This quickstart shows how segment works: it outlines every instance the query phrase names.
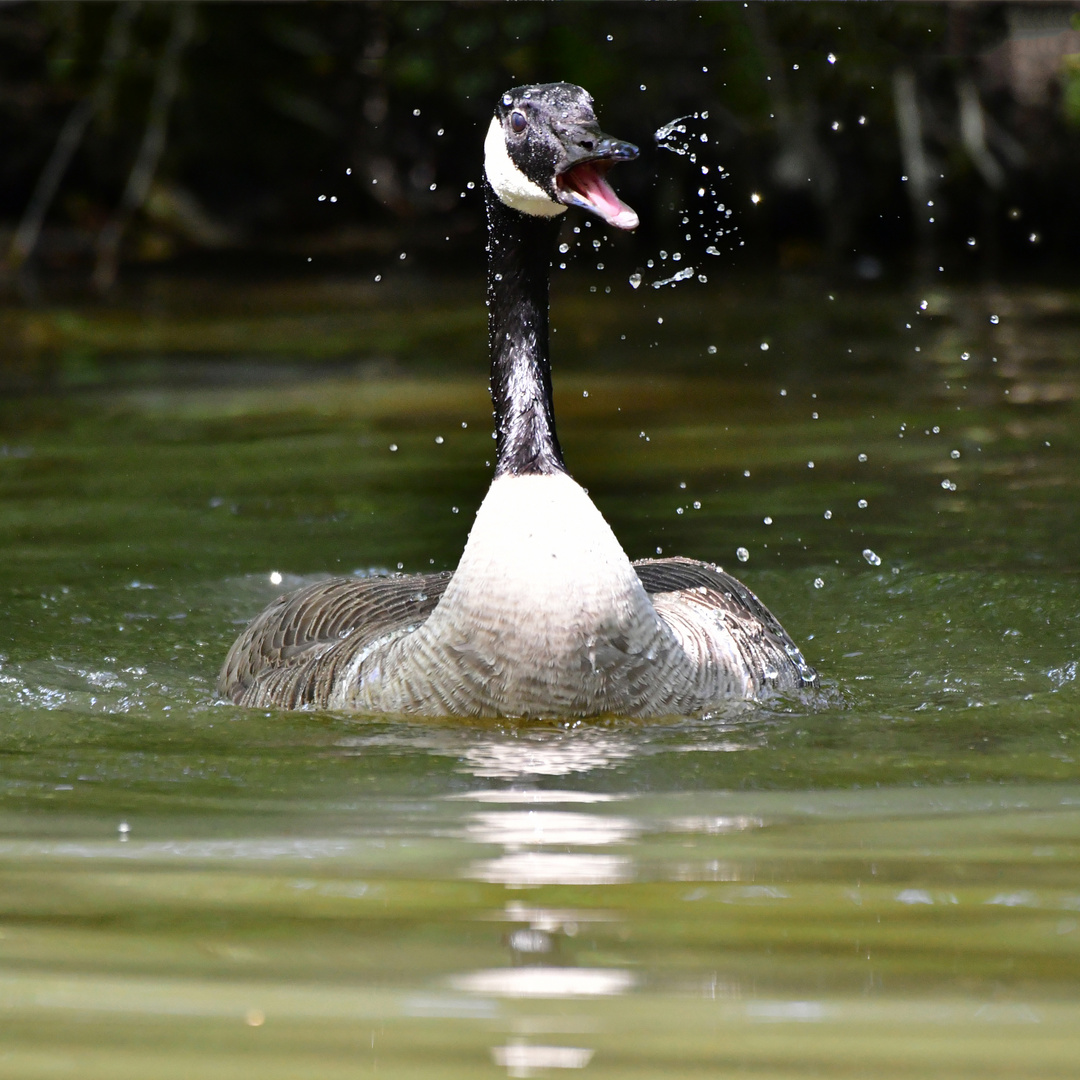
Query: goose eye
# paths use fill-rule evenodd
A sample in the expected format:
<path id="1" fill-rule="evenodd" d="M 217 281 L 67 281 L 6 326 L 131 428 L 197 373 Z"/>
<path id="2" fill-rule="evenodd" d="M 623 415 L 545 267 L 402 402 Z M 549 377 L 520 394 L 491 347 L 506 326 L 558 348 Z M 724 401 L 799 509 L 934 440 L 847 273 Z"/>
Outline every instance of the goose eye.
<path id="1" fill-rule="evenodd" d="M 511 114 L 510 122 L 513 132 L 517 134 L 524 132 L 527 126 L 527 120 L 523 113 L 516 111 Z"/>

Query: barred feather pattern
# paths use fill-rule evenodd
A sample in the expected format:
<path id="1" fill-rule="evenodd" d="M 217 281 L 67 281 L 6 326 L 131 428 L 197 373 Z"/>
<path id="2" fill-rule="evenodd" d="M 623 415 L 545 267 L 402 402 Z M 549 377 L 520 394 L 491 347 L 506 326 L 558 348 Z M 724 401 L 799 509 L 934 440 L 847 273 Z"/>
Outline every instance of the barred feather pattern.
<path id="1" fill-rule="evenodd" d="M 449 673 L 434 696 L 414 701 L 398 698 L 383 710 L 372 700 L 364 711 L 394 711 L 432 715 L 585 716 L 603 712 L 642 716 L 702 712 L 733 699 L 755 699 L 767 693 L 813 686 L 818 677 L 774 616 L 744 584 L 714 565 L 685 558 L 647 559 L 631 564 L 657 616 L 659 633 L 651 635 L 651 645 L 667 645 L 664 657 L 649 648 L 635 650 L 624 637 L 585 648 L 578 673 L 559 671 L 555 680 L 537 679 L 536 688 L 547 700 L 504 702 L 486 690 L 498 674 L 498 659 L 459 641 L 450 667 L 429 645 L 425 655 L 409 655 L 407 639 L 429 619 L 453 578 L 451 572 L 366 579 L 329 578 L 277 599 L 249 625 L 228 654 L 217 685 L 220 695 L 242 706 L 277 709 L 351 707 L 347 675 L 362 668 L 370 683 L 394 645 L 421 671 Z M 472 678 L 461 679 L 462 659 Z M 430 680 L 405 678 L 404 685 Z"/>

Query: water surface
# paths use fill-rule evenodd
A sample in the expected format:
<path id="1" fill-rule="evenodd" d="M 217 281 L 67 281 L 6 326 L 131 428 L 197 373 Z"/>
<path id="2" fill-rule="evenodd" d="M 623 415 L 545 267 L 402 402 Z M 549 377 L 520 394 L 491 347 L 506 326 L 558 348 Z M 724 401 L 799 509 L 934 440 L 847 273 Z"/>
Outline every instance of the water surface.
<path id="1" fill-rule="evenodd" d="M 1078 303 L 1072 294 L 1034 289 L 840 293 L 806 282 L 753 289 L 606 297 L 571 279 L 555 294 L 557 410 L 566 457 L 634 557 L 678 553 L 713 560 L 738 573 L 780 617 L 822 675 L 821 695 L 660 722 L 452 723 L 242 711 L 213 700 L 215 671 L 241 625 L 281 590 L 324 575 L 453 567 L 487 483 L 492 445 L 483 371 L 483 310 L 465 286 L 433 286 L 430 306 L 344 282 L 257 296 L 173 296 L 136 314 L 54 311 L 17 315 L 29 371 L 52 378 L 54 391 L 8 398 L 0 408 L 0 1072 L 10 1077 L 467 1076 L 1073 1076 L 1080 1053 L 1080 699 Z"/>

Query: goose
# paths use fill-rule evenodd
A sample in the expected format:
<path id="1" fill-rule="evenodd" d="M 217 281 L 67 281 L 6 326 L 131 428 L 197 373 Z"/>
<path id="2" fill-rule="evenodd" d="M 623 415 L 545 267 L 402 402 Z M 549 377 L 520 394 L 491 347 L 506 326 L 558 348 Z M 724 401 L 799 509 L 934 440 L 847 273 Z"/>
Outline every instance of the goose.
<path id="1" fill-rule="evenodd" d="M 634 230 L 640 220 L 605 180 L 611 166 L 637 158 L 638 148 L 601 132 L 587 91 L 562 82 L 512 88 L 500 98 L 485 139 L 490 379 L 497 440 L 493 480 L 476 516 L 455 572 L 322 580 L 274 600 L 241 634 L 226 658 L 217 686 L 221 697 L 247 707 L 349 710 L 366 714 L 565 719 L 599 716 L 654 717 L 707 713 L 729 703 L 814 685 L 818 677 L 774 616 L 746 586 L 713 564 L 679 557 L 630 561 L 601 513 L 567 470 L 555 428 L 548 346 L 549 275 L 561 215 L 574 206 L 621 230 Z"/>

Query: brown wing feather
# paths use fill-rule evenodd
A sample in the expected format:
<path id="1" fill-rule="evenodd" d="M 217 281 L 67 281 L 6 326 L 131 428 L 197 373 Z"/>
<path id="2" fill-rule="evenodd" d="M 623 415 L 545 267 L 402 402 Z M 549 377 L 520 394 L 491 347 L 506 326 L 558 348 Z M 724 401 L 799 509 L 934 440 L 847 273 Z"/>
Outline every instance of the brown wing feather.
<path id="1" fill-rule="evenodd" d="M 219 674 L 218 693 L 238 704 L 292 708 L 305 704 L 324 704 L 341 651 L 337 657 L 326 655 L 348 637 L 351 657 L 371 642 L 402 628 L 422 623 L 436 606 L 452 575 L 449 571 L 437 574 L 363 579 L 333 578 L 315 583 L 278 598 L 251 622 L 233 645 Z"/>
<path id="2" fill-rule="evenodd" d="M 238 704 L 254 707 L 292 708 L 326 704 L 338 671 L 374 640 L 425 622 L 440 600 L 453 574 L 448 573 L 369 579 L 326 579 L 280 597 L 252 621 L 231 648 L 219 676 L 218 693 Z M 746 586 L 714 565 L 683 558 L 641 560 L 633 565 L 646 591 L 684 607 L 690 621 L 701 626 L 704 609 L 731 639 L 762 687 L 790 688 L 813 684 L 817 676 L 773 615 Z"/>
<path id="3" fill-rule="evenodd" d="M 680 557 L 664 559 L 637 560 L 633 565 L 647 593 L 652 594 L 684 594 L 683 599 L 688 610 L 710 609 L 733 640 L 749 670 L 756 673 L 759 685 L 785 689 L 814 685 L 817 675 L 774 615 L 745 585 L 715 565 Z M 766 673 L 771 671 L 776 673 L 772 679 Z"/>

